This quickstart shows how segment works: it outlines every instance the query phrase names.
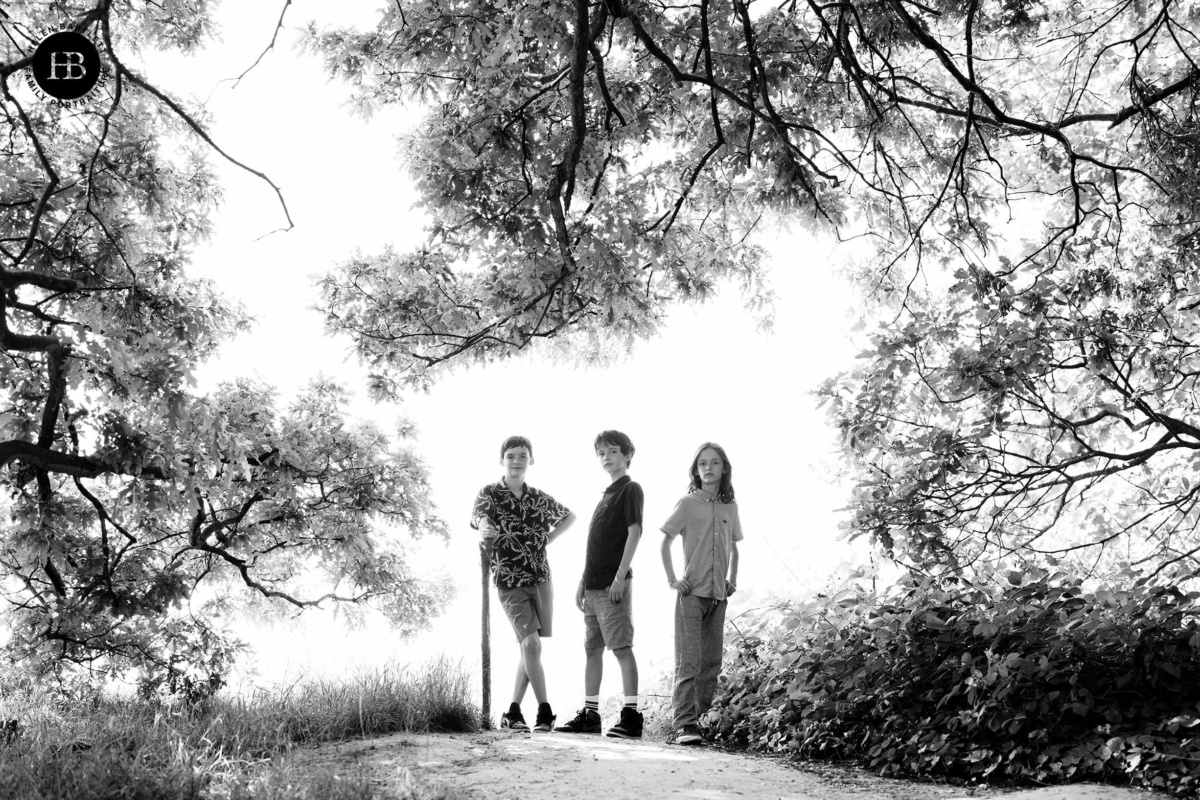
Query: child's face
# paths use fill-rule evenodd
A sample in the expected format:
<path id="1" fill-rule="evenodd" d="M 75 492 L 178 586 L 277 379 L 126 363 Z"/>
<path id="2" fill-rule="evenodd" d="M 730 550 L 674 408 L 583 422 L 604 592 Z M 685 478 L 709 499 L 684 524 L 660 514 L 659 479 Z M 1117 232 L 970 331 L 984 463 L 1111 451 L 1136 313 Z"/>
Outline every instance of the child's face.
<path id="1" fill-rule="evenodd" d="M 596 454 L 604 471 L 610 475 L 627 471 L 629 464 L 629 457 L 623 454 L 619 446 L 602 443 L 596 450 Z"/>
<path id="2" fill-rule="evenodd" d="M 532 455 L 526 446 L 518 446 L 507 449 L 502 456 L 501 463 L 504 468 L 507 477 L 517 479 L 523 478 L 529 465 L 533 463 Z"/>
<path id="3" fill-rule="evenodd" d="M 703 486 L 719 486 L 725 470 L 725 466 L 717 451 L 712 448 L 704 448 L 697 458 L 697 471 Z"/>

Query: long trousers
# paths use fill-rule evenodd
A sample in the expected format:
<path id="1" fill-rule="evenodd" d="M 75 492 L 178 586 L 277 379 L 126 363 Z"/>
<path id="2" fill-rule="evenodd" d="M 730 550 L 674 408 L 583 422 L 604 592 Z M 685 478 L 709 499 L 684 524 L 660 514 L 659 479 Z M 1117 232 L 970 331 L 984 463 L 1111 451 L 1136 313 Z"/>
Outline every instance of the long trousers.
<path id="1" fill-rule="evenodd" d="M 679 595 L 675 609 L 675 682 L 673 694 L 674 716 L 673 723 L 676 730 L 698 725 L 699 717 L 710 708 L 716 690 L 724 652 L 723 632 L 727 601 L 704 597 Z"/>

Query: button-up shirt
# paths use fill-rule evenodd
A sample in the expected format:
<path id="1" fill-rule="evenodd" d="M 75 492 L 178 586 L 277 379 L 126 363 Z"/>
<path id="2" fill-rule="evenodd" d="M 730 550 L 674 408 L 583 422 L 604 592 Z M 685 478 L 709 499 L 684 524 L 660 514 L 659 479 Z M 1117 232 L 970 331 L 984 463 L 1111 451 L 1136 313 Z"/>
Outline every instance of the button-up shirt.
<path id="1" fill-rule="evenodd" d="M 550 580 L 550 569 L 546 552 L 549 532 L 571 513 L 569 509 L 544 492 L 527 485 L 519 499 L 502 480 L 482 488 L 476 498 L 470 523 L 472 528 L 479 529 L 485 519 L 498 533 L 493 539 L 490 558 L 491 570 L 498 587 L 513 588 L 536 585 Z"/>
<path id="2" fill-rule="evenodd" d="M 693 595 L 725 600 L 730 557 L 733 543 L 743 539 L 736 502 L 722 503 L 702 489 L 696 489 L 681 499 L 661 529 L 669 537 L 682 536 L 684 570 L 681 577 L 689 584 Z"/>

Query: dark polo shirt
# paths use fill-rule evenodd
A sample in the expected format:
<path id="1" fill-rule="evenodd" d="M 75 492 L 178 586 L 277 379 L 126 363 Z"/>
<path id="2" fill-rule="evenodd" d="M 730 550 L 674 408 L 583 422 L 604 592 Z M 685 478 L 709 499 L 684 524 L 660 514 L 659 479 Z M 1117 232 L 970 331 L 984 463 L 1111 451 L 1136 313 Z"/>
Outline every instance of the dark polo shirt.
<path id="1" fill-rule="evenodd" d="M 596 590 L 607 589 L 612 582 L 620 565 L 628 535 L 628 528 L 632 525 L 642 523 L 644 495 L 641 486 L 626 475 L 613 482 L 605 489 L 601 500 L 595 510 L 589 526 L 583 583 L 585 589 Z M 632 578 L 631 568 L 627 577 Z"/>

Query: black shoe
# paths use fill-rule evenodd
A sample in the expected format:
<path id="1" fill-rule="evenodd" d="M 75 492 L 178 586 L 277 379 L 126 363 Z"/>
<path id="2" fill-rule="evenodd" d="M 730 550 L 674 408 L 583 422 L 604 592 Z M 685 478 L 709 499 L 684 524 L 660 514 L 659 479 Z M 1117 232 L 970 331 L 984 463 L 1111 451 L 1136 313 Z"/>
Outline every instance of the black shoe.
<path id="1" fill-rule="evenodd" d="M 520 732 L 528 732 L 529 728 L 519 708 L 514 706 L 509 712 L 502 714 L 500 722 L 500 728 Z"/>
<path id="2" fill-rule="evenodd" d="M 549 732 L 552 730 L 555 718 L 548 703 L 542 703 L 539 707 L 533 731 L 538 732 Z"/>
<path id="3" fill-rule="evenodd" d="M 561 725 L 554 728 L 554 732 L 571 733 L 600 733 L 602 726 L 601 717 L 595 709 L 586 708 L 580 709 L 575 717 Z"/>
<path id="4" fill-rule="evenodd" d="M 620 721 L 607 731 L 606 736 L 616 738 L 641 738 L 643 729 L 643 715 L 634 708 L 624 707 L 621 710 Z"/>

